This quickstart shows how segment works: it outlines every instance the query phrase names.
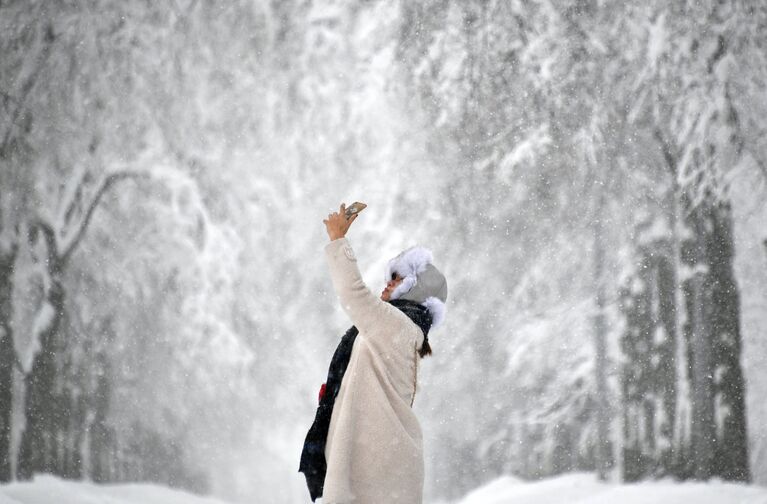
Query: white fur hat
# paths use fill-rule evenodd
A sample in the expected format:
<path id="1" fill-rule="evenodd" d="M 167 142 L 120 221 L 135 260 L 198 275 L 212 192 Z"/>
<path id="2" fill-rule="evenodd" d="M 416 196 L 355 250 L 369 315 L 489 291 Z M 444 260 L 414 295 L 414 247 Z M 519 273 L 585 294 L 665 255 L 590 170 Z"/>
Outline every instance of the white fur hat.
<path id="1" fill-rule="evenodd" d="M 391 299 L 407 299 L 421 304 L 427 308 L 432 316 L 432 328 L 436 327 L 442 323 L 446 313 L 447 283 L 443 274 L 432 265 L 433 257 L 431 251 L 423 247 L 416 246 L 405 250 L 387 263 L 385 282 L 391 280 L 394 272 L 404 279 L 391 294 Z"/>

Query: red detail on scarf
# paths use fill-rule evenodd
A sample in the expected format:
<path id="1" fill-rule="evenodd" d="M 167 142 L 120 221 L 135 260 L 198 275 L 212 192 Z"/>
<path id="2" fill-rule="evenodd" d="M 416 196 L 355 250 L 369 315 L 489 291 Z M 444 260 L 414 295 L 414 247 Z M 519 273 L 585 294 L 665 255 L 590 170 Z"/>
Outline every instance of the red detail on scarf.
<path id="1" fill-rule="evenodd" d="M 326 390 L 326 385 L 324 382 L 321 386 L 319 391 L 318 402 L 322 402 L 321 401 L 325 394 Z"/>

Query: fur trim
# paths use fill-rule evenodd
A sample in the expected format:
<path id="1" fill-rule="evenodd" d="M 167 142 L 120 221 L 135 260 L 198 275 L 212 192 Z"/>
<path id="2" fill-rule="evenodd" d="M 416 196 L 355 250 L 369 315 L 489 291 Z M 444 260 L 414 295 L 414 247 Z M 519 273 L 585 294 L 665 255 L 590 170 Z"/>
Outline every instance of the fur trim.
<path id="1" fill-rule="evenodd" d="M 417 281 L 417 277 L 414 275 L 410 275 L 405 277 L 404 277 L 403 281 L 394 289 L 390 295 L 390 299 L 394 300 L 399 298 L 403 295 L 410 291 L 411 288 L 416 285 Z"/>
<path id="2" fill-rule="evenodd" d="M 417 275 L 425 270 L 427 264 L 431 264 L 433 260 L 433 255 L 431 251 L 423 247 L 418 246 L 414 246 L 402 252 L 397 256 L 389 261 L 385 273 L 385 282 L 390 281 L 393 273 L 397 273 L 403 280 L 391 294 L 391 299 L 397 299 L 408 292 L 417 284 Z"/>
<path id="3" fill-rule="evenodd" d="M 432 252 L 424 247 L 414 246 L 404 251 L 394 258 L 390 260 L 387 266 L 385 274 L 385 282 L 391 281 L 391 275 L 395 272 L 405 279 L 410 276 L 414 277 L 425 270 L 427 264 L 432 264 L 433 260 Z"/>
<path id="4" fill-rule="evenodd" d="M 432 317 L 432 324 L 431 328 L 433 329 L 440 325 L 444 321 L 446 314 L 446 304 L 436 297 L 432 296 L 426 299 L 422 304 L 424 306 L 428 309 Z"/>

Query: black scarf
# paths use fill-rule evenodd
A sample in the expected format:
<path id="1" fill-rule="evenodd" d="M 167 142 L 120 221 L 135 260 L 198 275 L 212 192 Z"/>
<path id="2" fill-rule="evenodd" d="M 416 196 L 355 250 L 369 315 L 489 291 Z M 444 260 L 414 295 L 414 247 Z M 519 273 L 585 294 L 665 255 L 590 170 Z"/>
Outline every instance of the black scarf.
<path id="1" fill-rule="evenodd" d="M 314 421 L 306 436 L 300 460 L 299 472 L 304 472 L 312 501 L 322 496 L 326 471 L 325 446 L 334 403 L 342 382 L 352 351 L 354 342 L 358 334 L 357 328 L 353 325 L 344 335 L 335 351 L 330 364 L 327 378 L 325 392 L 319 402 Z M 424 332 L 424 343 L 428 341 L 428 333 L 432 323 L 432 317 L 428 310 L 420 304 L 410 300 L 393 300 L 389 302 L 404 313 Z"/>

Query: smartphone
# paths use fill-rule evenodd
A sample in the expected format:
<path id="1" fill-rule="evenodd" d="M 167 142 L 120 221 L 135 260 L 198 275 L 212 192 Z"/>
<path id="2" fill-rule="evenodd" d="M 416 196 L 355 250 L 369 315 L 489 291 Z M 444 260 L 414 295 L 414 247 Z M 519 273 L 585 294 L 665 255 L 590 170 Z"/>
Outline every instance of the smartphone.
<path id="1" fill-rule="evenodd" d="M 367 205 L 363 203 L 359 202 L 355 202 L 349 206 L 345 208 L 345 216 L 348 220 L 355 214 L 361 212 Z"/>

